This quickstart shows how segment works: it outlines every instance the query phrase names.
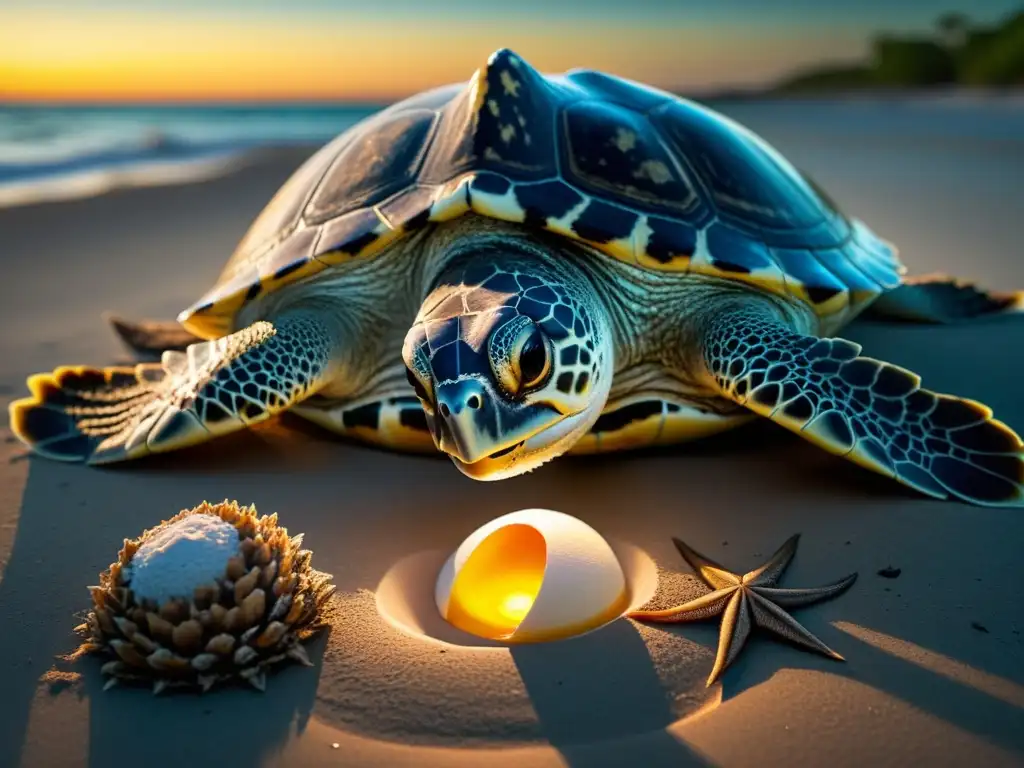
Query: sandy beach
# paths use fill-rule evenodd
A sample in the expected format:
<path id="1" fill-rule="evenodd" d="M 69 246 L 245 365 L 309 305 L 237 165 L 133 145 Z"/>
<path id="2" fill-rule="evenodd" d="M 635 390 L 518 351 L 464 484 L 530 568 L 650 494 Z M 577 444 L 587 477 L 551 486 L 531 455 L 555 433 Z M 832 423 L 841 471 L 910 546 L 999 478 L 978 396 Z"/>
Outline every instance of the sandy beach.
<path id="1" fill-rule="evenodd" d="M 825 453 L 766 422 L 670 451 L 560 460 L 530 475 L 495 484 L 470 481 L 445 460 L 394 455 L 348 443 L 288 416 L 196 449 L 105 470 L 31 459 L 3 423 L 0 465 L 0 766 L 216 765 L 477 766 L 1020 765 L 1024 758 L 1024 513 L 929 500 Z M 682 593 L 701 591 L 670 543 L 673 535 L 740 572 L 760 565 L 790 534 L 802 533 L 800 549 L 782 586 L 816 586 L 859 571 L 858 583 L 838 599 L 794 612 L 804 625 L 848 660 L 838 664 L 757 635 L 720 683 L 705 689 L 718 638 L 717 624 L 649 627 L 621 619 L 596 632 L 567 641 L 508 649 L 444 643 L 405 632 L 380 609 L 377 586 L 406 557 L 450 552 L 474 529 L 495 516 L 533 505 L 577 515 L 609 538 L 636 546 L 672 573 L 667 582 Z M 331 629 L 309 646 L 315 668 L 287 667 L 269 679 L 266 694 L 235 688 L 200 697 L 124 689 L 103 692 L 97 664 L 79 663 L 80 681 L 52 673 L 55 656 L 73 650 L 75 615 L 88 605 L 87 590 L 127 538 L 187 507 L 228 497 L 278 515 L 292 533 L 305 532 L 315 567 L 335 574 Z M 100 314 L 170 318 L 207 288 L 254 216 L 312 147 L 262 153 L 231 175 L 201 183 L 117 191 L 93 199 L 0 209 L 0 405 L 23 395 L 25 376 L 63 364 L 111 364 L 127 357 Z M 897 243 L 914 273 L 947 271 L 1004 289 L 1024 287 L 1020 224 L 1024 143 L 820 136 L 809 127 L 749 122 L 883 236 Z M 915 370 L 929 388 L 983 401 L 1018 432 L 1024 429 L 1023 319 L 942 328 L 861 322 L 844 332 L 869 354 Z M 901 570 L 896 579 L 877 575 L 890 566 Z"/>

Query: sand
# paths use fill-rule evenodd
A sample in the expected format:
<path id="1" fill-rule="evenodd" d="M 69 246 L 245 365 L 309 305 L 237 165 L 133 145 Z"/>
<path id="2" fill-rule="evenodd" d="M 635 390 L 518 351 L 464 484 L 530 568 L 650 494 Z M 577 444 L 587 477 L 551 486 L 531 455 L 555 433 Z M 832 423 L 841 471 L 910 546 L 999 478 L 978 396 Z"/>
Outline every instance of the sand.
<path id="1" fill-rule="evenodd" d="M 670 452 L 558 461 L 528 476 L 492 485 L 468 480 L 442 459 L 397 456 L 350 444 L 289 418 L 190 451 L 102 471 L 29 458 L 5 428 L 0 452 L 0 766 L 222 765 L 571 766 L 1018 764 L 1024 759 L 1024 613 L 1022 606 L 1024 514 L 928 500 L 828 455 L 766 422 Z M 700 590 L 669 542 L 674 534 L 735 570 L 755 567 L 795 531 L 804 537 L 783 585 L 812 586 L 858 571 L 861 578 L 843 597 L 795 612 L 804 625 L 847 658 L 845 665 L 756 636 L 719 685 L 705 689 L 717 639 L 717 626 L 646 627 L 624 620 L 572 641 L 506 650 L 413 637 L 378 609 L 377 586 L 406 558 L 442 556 L 487 519 L 530 505 L 576 514 L 607 536 L 637 546 L 672 574 L 671 585 L 682 597 Z M 54 668 L 53 657 L 73 649 L 75 614 L 87 607 L 86 587 L 115 555 L 123 539 L 186 507 L 229 497 L 279 515 L 292 532 L 305 531 L 315 567 L 333 573 L 339 588 L 330 631 L 310 645 L 315 668 L 288 668 L 270 678 L 266 695 L 246 690 L 154 697 L 142 689 L 102 692 L 96 664 Z M 99 315 L 171 317 L 206 287 L 256 212 L 309 150 L 268 153 L 230 176 L 197 184 L 121 191 L 93 199 L 0 210 L 0 400 L 21 396 L 25 375 L 66 363 L 110 363 L 125 356 Z M 947 149 L 923 150 L 917 161 L 876 146 L 832 148 L 810 142 L 799 159 L 842 200 L 899 245 L 917 273 L 953 268 L 994 285 L 1024 287 L 1024 264 L 1018 257 L 1020 152 L 979 153 L 966 176 L 941 161 Z M 985 401 L 1007 423 L 1024 430 L 1024 402 L 1019 397 L 1024 321 L 947 328 L 859 324 L 846 333 L 873 354 L 916 370 L 930 387 Z M 896 580 L 876 575 L 888 565 L 902 569 Z M 1019 196 L 1007 201 L 1013 175 Z"/>

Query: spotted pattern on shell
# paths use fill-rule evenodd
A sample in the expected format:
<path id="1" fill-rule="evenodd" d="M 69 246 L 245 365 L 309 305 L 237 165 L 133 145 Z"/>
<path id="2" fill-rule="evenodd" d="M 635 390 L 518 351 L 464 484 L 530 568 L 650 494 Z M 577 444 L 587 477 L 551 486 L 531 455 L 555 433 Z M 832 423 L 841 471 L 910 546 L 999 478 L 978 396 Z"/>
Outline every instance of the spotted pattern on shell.
<path id="1" fill-rule="evenodd" d="M 235 315 L 246 305 L 284 286 L 355 259 L 372 258 L 400 238 L 429 225 L 472 213 L 563 236 L 645 269 L 694 273 L 748 283 L 768 292 L 807 302 L 820 317 L 825 334 L 846 322 L 881 293 L 899 285 L 904 270 L 895 251 L 860 222 L 844 216 L 818 188 L 755 134 L 703 106 L 603 73 L 577 69 L 560 76 L 543 76 L 510 50 L 497 51 L 466 85 L 437 89 L 392 106 L 348 130 L 302 166 L 255 223 L 214 287 L 178 318 L 190 331 L 209 339 L 231 332 Z"/>

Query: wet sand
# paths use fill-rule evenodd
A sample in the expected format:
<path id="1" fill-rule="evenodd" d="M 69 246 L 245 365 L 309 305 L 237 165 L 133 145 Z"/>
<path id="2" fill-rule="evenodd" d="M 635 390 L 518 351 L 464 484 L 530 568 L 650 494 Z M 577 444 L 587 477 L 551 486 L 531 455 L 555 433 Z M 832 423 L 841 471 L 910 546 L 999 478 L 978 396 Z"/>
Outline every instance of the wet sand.
<path id="1" fill-rule="evenodd" d="M 471 482 L 442 459 L 396 456 L 349 443 L 284 417 L 256 430 L 177 454 L 103 470 L 30 459 L 5 427 L 0 447 L 0 766 L 216 765 L 559 766 L 1018 764 L 1024 759 L 1024 615 L 1022 611 L 1024 513 L 927 500 L 763 423 L 673 451 L 557 461 L 535 473 L 498 484 Z M 704 689 L 717 641 L 717 625 L 647 628 L 622 619 L 581 639 L 509 650 L 446 645 L 406 634 L 380 614 L 373 591 L 396 563 L 419 552 L 453 549 L 475 527 L 500 514 L 532 505 L 576 514 L 610 538 L 631 542 L 671 571 L 686 571 L 669 540 L 674 534 L 735 570 L 756 567 L 792 533 L 803 533 L 800 550 L 782 585 L 812 586 L 858 571 L 860 580 L 839 599 L 795 612 L 798 620 L 848 659 L 843 665 L 756 635 L 719 685 Z M 87 607 L 86 587 L 115 555 L 122 539 L 201 501 L 229 497 L 278 514 L 292 532 L 305 531 L 315 567 L 333 573 L 339 588 L 331 631 L 311 645 L 315 668 L 287 668 L 270 678 L 266 695 L 244 690 L 154 698 L 144 690 L 100 691 L 97 665 L 80 665 L 80 683 L 41 680 L 57 655 L 73 649 L 75 613 Z M 228 177 L 198 184 L 115 192 L 95 199 L 0 210 L 0 400 L 22 396 L 25 375 L 62 364 L 115 362 L 126 356 L 99 315 L 170 317 L 206 288 L 255 214 L 308 150 L 267 153 Z M 1024 155 L 1019 148 L 969 146 L 954 164 L 948 146 L 909 148 L 846 139 L 832 145 L 767 133 L 772 140 L 900 249 L 915 273 L 949 269 L 999 287 L 1024 287 L 1019 241 Z M 1023 321 L 940 328 L 860 323 L 845 333 L 873 355 L 918 371 L 928 387 L 984 401 L 1008 424 L 1024 431 Z M 889 565 L 902 569 L 897 580 L 876 575 Z"/>

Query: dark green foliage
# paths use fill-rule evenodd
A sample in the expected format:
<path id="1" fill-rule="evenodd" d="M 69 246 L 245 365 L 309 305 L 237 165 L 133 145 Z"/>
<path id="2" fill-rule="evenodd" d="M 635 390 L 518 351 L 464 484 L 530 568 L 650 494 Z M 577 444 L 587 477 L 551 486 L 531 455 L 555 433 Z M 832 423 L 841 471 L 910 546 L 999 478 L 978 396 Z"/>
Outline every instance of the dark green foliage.
<path id="1" fill-rule="evenodd" d="M 971 35 L 963 50 L 961 61 L 961 79 L 965 84 L 1002 86 L 1013 85 L 1024 85 L 1024 11 L 1012 17 L 996 30 Z"/>
<path id="2" fill-rule="evenodd" d="M 989 27 L 975 27 L 963 13 L 947 13 L 936 20 L 934 36 L 906 36 L 882 34 L 874 39 L 871 59 L 864 65 L 827 66 L 801 72 L 779 84 L 778 90 L 786 92 L 802 92 L 848 90 L 870 87 L 889 88 L 914 88 L 956 85 L 999 87 L 1024 85 L 1024 9 Z"/>
<path id="3" fill-rule="evenodd" d="M 878 85 L 889 86 L 929 86 L 954 82 L 956 75 L 955 60 L 953 54 L 939 43 L 926 39 L 900 38 L 881 36 L 874 41 L 874 75 Z"/>
<path id="4" fill-rule="evenodd" d="M 872 69 L 865 66 L 837 66 L 798 73 L 780 85 L 779 90 L 790 92 L 797 92 L 827 90 L 854 89 L 873 86 L 877 84 Z"/>

